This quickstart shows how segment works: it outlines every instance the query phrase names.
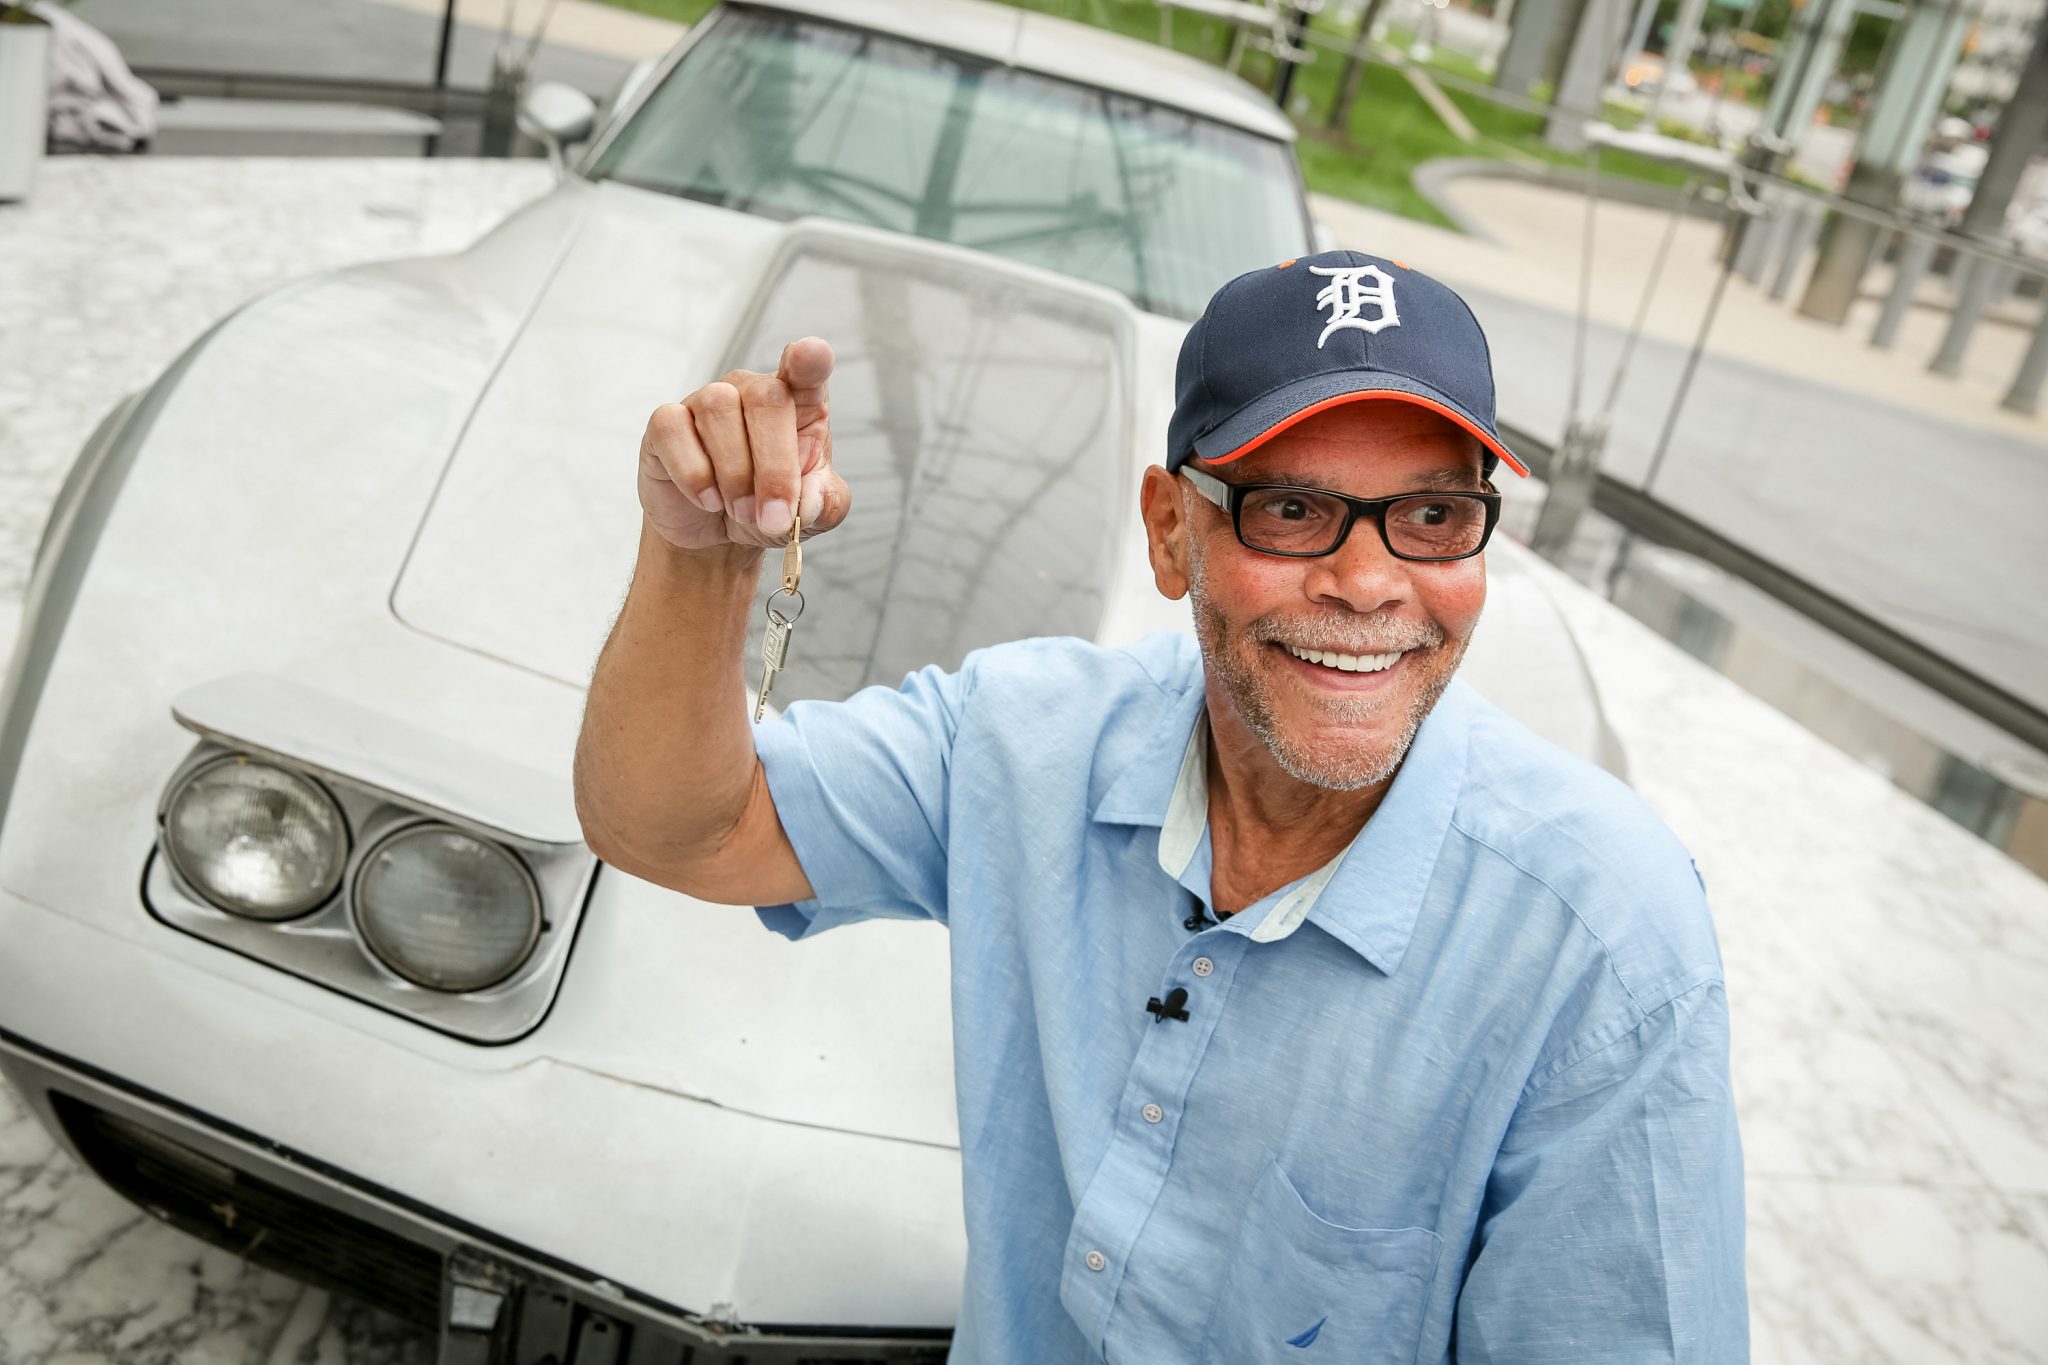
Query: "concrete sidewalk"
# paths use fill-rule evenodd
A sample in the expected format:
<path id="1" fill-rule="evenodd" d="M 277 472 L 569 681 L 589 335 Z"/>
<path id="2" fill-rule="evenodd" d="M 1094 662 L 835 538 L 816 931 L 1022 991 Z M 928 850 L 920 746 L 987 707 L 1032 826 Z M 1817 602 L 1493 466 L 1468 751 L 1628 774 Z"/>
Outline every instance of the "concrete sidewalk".
<path id="1" fill-rule="evenodd" d="M 145 71 L 247 74 L 316 80 L 371 81 L 424 85 L 432 83 L 443 8 L 436 0 L 77 0 L 74 12 L 113 39 L 130 65 Z M 609 92 L 636 59 L 666 51 L 682 27 L 602 5 L 563 0 L 535 60 L 535 77 L 569 83 L 597 97 Z M 448 80 L 456 88 L 485 88 L 505 11 L 503 0 L 462 0 L 450 50 Z M 514 33 L 519 50 L 538 12 L 535 0 L 516 5 Z"/>
<path id="2" fill-rule="evenodd" d="M 684 24 L 590 0 L 557 0 L 544 36 L 548 43 L 632 61 L 664 53 L 688 31 Z M 495 31 L 503 22 L 507 7 L 505 0 L 456 0 L 457 22 Z M 524 40 L 541 17 L 545 6 L 538 0 L 514 6 L 514 31 Z M 447 0 L 370 0 L 374 3 L 439 16 L 445 13 Z"/>
<path id="3" fill-rule="evenodd" d="M 1996 405 L 2027 338 L 2014 327 L 1983 327 L 1963 377 L 1943 381 L 1924 372 L 1946 315 L 1916 309 L 1894 351 L 1875 351 L 1865 341 L 1877 303 L 1861 304 L 1849 327 L 1838 329 L 1802 317 L 1737 278 L 1730 287 L 1654 487 L 1659 496 L 2039 706 L 2048 701 L 2048 541 L 2038 530 L 2048 506 L 2048 421 L 2008 413 Z M 1579 192 L 1504 180 L 1471 180 L 1456 186 L 1459 207 L 1493 230 L 1490 242 L 1330 200 L 1318 200 L 1317 209 L 1345 244 L 1400 259 L 1458 286 L 1471 299 L 1494 347 L 1501 418 L 1552 442 L 1561 436 L 1570 407 L 1585 200 Z M 1640 481 L 1651 463 L 1714 279 L 1717 226 L 1683 221 L 1615 410 L 1605 467 L 1621 478 Z M 1598 207 L 1582 410 L 1600 410 L 1668 215 L 1604 202 Z"/>

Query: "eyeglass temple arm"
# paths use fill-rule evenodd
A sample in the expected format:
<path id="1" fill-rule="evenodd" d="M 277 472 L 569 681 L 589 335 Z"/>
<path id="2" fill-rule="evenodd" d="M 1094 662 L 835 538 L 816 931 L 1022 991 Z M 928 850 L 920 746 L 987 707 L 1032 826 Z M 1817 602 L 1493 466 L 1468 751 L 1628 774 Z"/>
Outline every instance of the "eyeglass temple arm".
<path id="1" fill-rule="evenodd" d="M 1224 510 L 1229 511 L 1228 491 L 1230 486 L 1203 471 L 1183 465 L 1177 472 L 1187 479 L 1198 492 Z"/>

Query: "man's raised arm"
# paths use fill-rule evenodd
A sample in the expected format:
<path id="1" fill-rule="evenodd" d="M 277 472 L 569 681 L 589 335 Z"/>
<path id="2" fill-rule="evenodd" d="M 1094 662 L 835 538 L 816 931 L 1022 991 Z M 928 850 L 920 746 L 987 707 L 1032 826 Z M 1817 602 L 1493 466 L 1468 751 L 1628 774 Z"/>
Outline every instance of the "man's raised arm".
<path id="1" fill-rule="evenodd" d="M 775 375 L 736 370 L 651 415 L 640 449 L 638 482 L 643 518 L 636 569 L 624 604 L 595 666 L 574 761 L 575 802 L 586 840 L 599 857 L 628 873 L 705 899 L 738 904 L 773 904 L 809 898 L 813 891 L 783 830 L 754 748 L 743 675 L 745 637 L 763 549 L 786 541 L 793 514 L 802 511 L 804 539 L 843 521 L 851 494 L 832 466 L 826 395 L 833 355 L 823 340 L 810 336 L 787 345 Z"/>

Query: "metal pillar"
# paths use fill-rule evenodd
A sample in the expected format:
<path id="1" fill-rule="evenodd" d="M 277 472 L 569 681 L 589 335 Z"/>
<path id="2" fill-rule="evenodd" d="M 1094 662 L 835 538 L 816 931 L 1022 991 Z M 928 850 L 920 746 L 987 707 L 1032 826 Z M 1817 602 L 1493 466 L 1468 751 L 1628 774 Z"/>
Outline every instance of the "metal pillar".
<path id="1" fill-rule="evenodd" d="M 1989 300 L 1997 272 L 1993 263 L 1982 258 L 1971 256 L 1959 260 L 1956 267 L 1957 289 L 1953 315 L 1938 352 L 1927 367 L 1931 373 L 1951 377 L 1958 375 L 1972 335 Z"/>
<path id="2" fill-rule="evenodd" d="M 1823 214 L 1819 205 L 1796 200 L 1787 211 L 1790 224 L 1786 231 L 1782 251 L 1769 293 L 1773 300 L 1784 300 L 1788 295 L 1800 264 L 1815 242 L 1820 230 Z"/>
<path id="3" fill-rule="evenodd" d="M 1979 0 L 1931 0 L 1907 13 L 1887 52 L 1873 106 L 1858 141 L 1856 160 L 1843 196 L 1880 210 L 1895 206 L 1903 181 L 1916 164 L 1960 53 L 1964 38 L 1979 9 Z M 1838 324 L 1845 320 L 1884 229 L 1869 220 L 1838 215 L 1799 307 L 1801 314 Z"/>
<path id="4" fill-rule="evenodd" d="M 1306 53 L 1309 60 L 1314 56 L 1303 47 L 1303 39 L 1308 20 L 1308 13 L 1298 3 L 1290 6 L 1284 37 L 1284 45 L 1276 43 L 1275 55 L 1278 68 L 1273 95 L 1274 102 L 1283 113 L 1289 112 L 1288 104 L 1297 70 L 1305 62 L 1295 55 Z"/>
<path id="5" fill-rule="evenodd" d="M 1592 500 L 1607 434 L 1604 424 L 1583 425 L 1577 422 L 1569 424 L 1546 469 L 1546 492 L 1530 542 L 1531 549 L 1551 562 L 1562 564 L 1579 525 Z"/>
<path id="6" fill-rule="evenodd" d="M 1543 138 L 1547 145 L 1567 152 L 1579 152 L 1587 146 L 1582 125 L 1601 110 L 1611 54 L 1620 38 L 1620 26 L 1627 16 L 1626 0 L 1585 0 L 1553 101 L 1552 111 L 1546 122 Z"/>
<path id="7" fill-rule="evenodd" d="M 1643 125 L 1654 131 L 1665 99 L 1675 75 L 1688 71 L 1691 52 L 1697 40 L 1706 0 L 1682 0 L 1671 39 L 1665 50 L 1664 75 L 1652 97 L 1644 116 Z"/>
<path id="8" fill-rule="evenodd" d="M 1893 284 L 1872 334 L 1870 345 L 1887 350 L 1895 343 L 1898 331 L 1911 305 L 1920 281 L 1924 278 L 1935 253 L 1935 243 L 1929 238 L 1902 234 Z"/>
<path id="9" fill-rule="evenodd" d="M 1805 138 L 1855 16 L 1857 0 L 1809 0 L 1795 11 L 1792 26 L 1783 43 L 1779 78 L 1775 81 L 1761 123 L 1743 156 L 1744 164 L 1764 174 L 1777 174 Z M 1755 218 L 1740 215 L 1730 223 L 1728 259 L 1735 259 L 1766 230 L 1767 224 Z M 1760 275 L 1743 272 L 1755 284 Z"/>
<path id="10" fill-rule="evenodd" d="M 1958 230 L 1965 235 L 1986 239 L 2003 236 L 2006 215 L 2020 178 L 2030 158 L 2048 132 L 2048 16 L 2037 22 L 2033 44 L 2013 95 L 2001 111 L 1991 137 L 1988 159 Z"/>
<path id="11" fill-rule="evenodd" d="M 1811 0 L 1798 10 L 1780 62 L 1780 77 L 1775 83 L 1766 106 L 1762 127 L 1795 149 L 1811 125 L 1856 14 L 1854 0 Z"/>
<path id="12" fill-rule="evenodd" d="M 1636 54 L 1644 50 L 1659 7 L 1659 0 L 1641 0 L 1627 40 L 1619 55 L 1619 69 L 1624 71 Z"/>
<path id="13" fill-rule="evenodd" d="M 490 81 L 484 105 L 479 153 L 486 157 L 510 157 L 518 136 L 516 124 L 518 108 L 523 92 L 526 72 L 514 64 L 507 52 L 494 53 Z"/>
<path id="14" fill-rule="evenodd" d="M 1326 126 L 1341 133 L 1347 130 L 1350 113 L 1360 86 L 1369 56 L 1372 29 L 1386 0 L 1368 0 L 1361 13 L 1358 28 L 1348 49 L 1337 82 Z"/>
<path id="15" fill-rule="evenodd" d="M 1507 41 L 1500 54 L 1493 84 L 1515 95 L 1525 97 L 1537 82 L 1557 82 L 1571 33 L 1575 31 L 1583 0 L 1517 0 Z"/>
<path id="16" fill-rule="evenodd" d="M 2031 415 L 2038 413 L 2044 380 L 2048 378 L 2048 297 L 2044 297 L 2044 305 L 2030 344 L 2011 387 L 2002 400 L 2002 406 L 2010 410 Z"/>
<path id="17" fill-rule="evenodd" d="M 1790 208 L 1781 198 L 1773 197 L 1766 201 L 1764 215 L 1750 223 L 1741 236 L 1732 260 L 1732 267 L 1751 285 L 1761 285 L 1768 264 L 1775 254 L 1787 228 Z"/>

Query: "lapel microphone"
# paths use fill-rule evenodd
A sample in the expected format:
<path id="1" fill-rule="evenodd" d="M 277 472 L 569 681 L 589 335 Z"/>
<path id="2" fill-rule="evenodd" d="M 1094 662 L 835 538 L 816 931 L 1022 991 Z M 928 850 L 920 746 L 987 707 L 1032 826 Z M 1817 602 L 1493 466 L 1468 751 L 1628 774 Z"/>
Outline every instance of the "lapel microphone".
<path id="1" fill-rule="evenodd" d="M 1184 1021 L 1190 1017 L 1183 1007 L 1189 992 L 1183 987 L 1175 987 L 1169 991 L 1163 1003 L 1158 997 L 1149 998 L 1146 1010 L 1156 1016 L 1155 1022 L 1169 1018 Z"/>

